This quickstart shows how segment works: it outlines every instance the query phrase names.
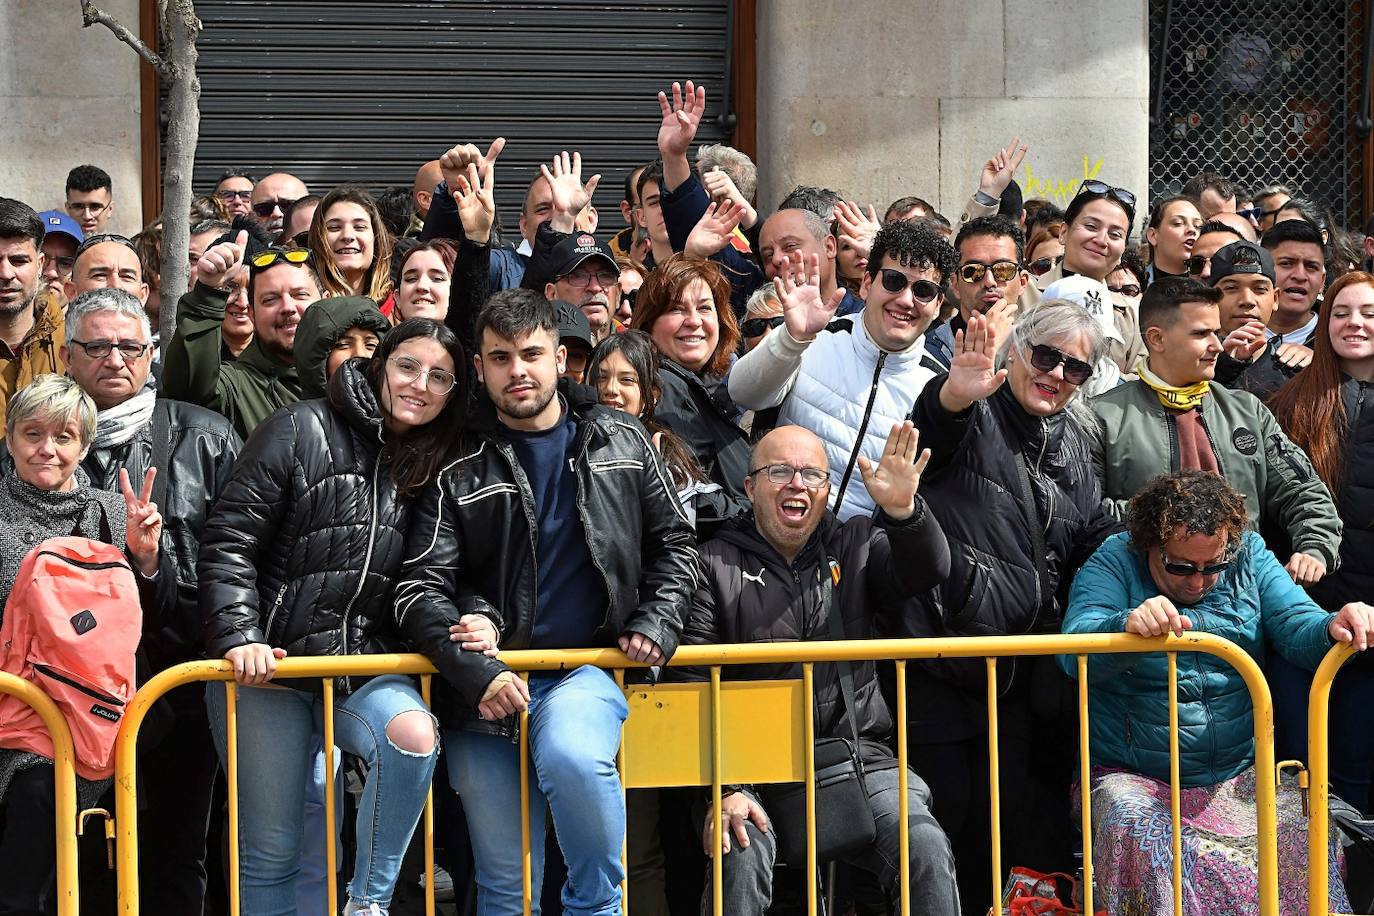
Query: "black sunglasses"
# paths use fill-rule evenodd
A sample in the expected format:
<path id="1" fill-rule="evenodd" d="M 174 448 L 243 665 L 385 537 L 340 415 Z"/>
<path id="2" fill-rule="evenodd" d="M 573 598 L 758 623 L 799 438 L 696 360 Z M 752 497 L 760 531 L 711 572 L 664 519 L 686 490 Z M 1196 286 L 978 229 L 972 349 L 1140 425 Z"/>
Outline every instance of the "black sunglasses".
<path id="1" fill-rule="evenodd" d="M 1211 257 L 1203 255 L 1191 255 L 1184 262 L 1186 274 L 1191 277 L 1200 277 L 1211 261 Z"/>
<path id="2" fill-rule="evenodd" d="M 1123 205 L 1127 209 L 1130 221 L 1134 222 L 1137 200 L 1134 194 L 1126 189 L 1112 186 L 1100 181 L 1089 179 L 1083 181 L 1075 197 L 1087 194 L 1112 199 Z"/>
<path id="3" fill-rule="evenodd" d="M 881 282 L 884 289 L 891 293 L 898 294 L 909 287 L 915 299 L 923 303 L 929 303 L 938 297 L 942 291 L 942 286 L 929 280 L 923 279 L 909 280 L 907 276 L 899 270 L 891 269 L 881 269 L 880 274 Z"/>
<path id="4" fill-rule="evenodd" d="M 1179 577 L 1186 577 L 1194 575 L 1212 576 L 1217 575 L 1226 570 L 1231 564 L 1234 557 L 1230 550 L 1219 562 L 1211 565 L 1200 567 L 1192 563 L 1173 561 L 1169 560 L 1161 546 L 1161 557 L 1165 571 L 1171 575 Z"/>
<path id="5" fill-rule="evenodd" d="M 1044 373 L 1049 373 L 1062 364 L 1064 380 L 1071 384 L 1081 385 L 1093 375 L 1094 368 L 1091 364 L 1070 356 L 1055 348 L 1047 345 L 1033 345 L 1030 351 L 1029 362 L 1037 370 Z"/>
<path id="6" fill-rule="evenodd" d="M 1109 286 L 1109 291 L 1123 295 L 1132 298 L 1139 297 L 1142 293 L 1141 287 L 1136 284 L 1124 284 L 1120 286 Z"/>
<path id="7" fill-rule="evenodd" d="M 959 268 L 959 275 L 962 281 L 969 284 L 981 282 L 990 270 L 996 282 L 1005 283 L 1013 279 L 1021 268 L 1016 262 L 1009 260 L 999 260 L 988 264 L 977 262 L 970 262 L 963 265 Z"/>
<path id="8" fill-rule="evenodd" d="M 1027 266 L 1028 272 L 1037 277 L 1042 276 L 1050 271 L 1055 264 L 1056 259 L 1051 257 L 1043 257 L 1030 262 Z"/>
<path id="9" fill-rule="evenodd" d="M 621 303 L 633 313 L 639 292 L 639 288 L 628 291 L 622 291 L 621 296 Z"/>
<path id="10" fill-rule="evenodd" d="M 297 202 L 296 200 L 280 199 L 275 200 L 266 200 L 252 205 L 253 212 L 259 216 L 264 218 L 269 216 L 279 207 L 283 213 Z"/>
<path id="11" fill-rule="evenodd" d="M 781 315 L 767 318 L 754 318 L 744 321 L 741 325 L 741 332 L 744 337 L 749 338 L 761 336 L 784 323 L 784 319 Z"/>

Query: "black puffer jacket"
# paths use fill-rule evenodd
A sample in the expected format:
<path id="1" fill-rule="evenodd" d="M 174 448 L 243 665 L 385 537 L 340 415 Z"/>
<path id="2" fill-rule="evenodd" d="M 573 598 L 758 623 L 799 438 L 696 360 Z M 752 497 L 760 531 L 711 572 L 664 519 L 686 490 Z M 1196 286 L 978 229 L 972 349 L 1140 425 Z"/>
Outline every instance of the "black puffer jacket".
<path id="1" fill-rule="evenodd" d="M 922 492 L 951 544 L 951 572 L 945 583 L 921 598 L 922 611 L 907 618 L 912 636 L 1003 635 L 1058 632 L 1062 618 L 1062 599 L 1073 573 L 1120 524 L 1102 511 L 1099 487 L 1080 426 L 1064 411 L 1047 418 L 1033 417 L 1022 408 L 1007 384 L 960 415 L 951 415 L 940 406 L 939 395 L 947 376 L 933 379 L 919 395 L 912 414 L 922 444 L 933 452 L 921 482 Z M 913 665 L 913 690 L 924 675 L 959 686 L 955 693 L 968 691 L 974 703 L 982 703 L 985 675 L 982 660 L 936 660 Z M 915 722 L 959 710 L 956 700 L 928 692 L 912 707 Z M 1000 664 L 1002 690 L 1030 689 L 1027 679 L 1036 665 Z M 1031 524 L 1039 524 L 1044 532 L 1048 583 L 1042 586 L 1033 557 Z M 1022 498 L 1017 454 L 1024 456 L 1034 503 L 1030 508 Z M 980 711 L 950 715 L 951 723 L 981 729 L 986 721 Z"/>
<path id="2" fill-rule="evenodd" d="M 536 505 L 523 469 L 496 421 L 493 406 L 485 399 L 461 456 L 417 499 L 407 558 L 396 595 L 396 614 L 406 640 L 435 663 L 449 689 L 436 691 L 435 711 L 446 724 L 511 735 L 515 718 L 495 724 L 474 718 L 477 705 L 491 679 L 508 668 L 498 660 L 463 650 L 449 640 L 448 629 L 462 614 L 483 613 L 496 622 L 503 650 L 529 647 L 537 606 Z M 684 615 L 697 581 L 696 541 L 662 461 L 639 421 L 583 398 L 566 405 L 578 427 L 575 467 L 579 505 L 593 563 L 604 578 L 609 601 L 606 617 L 595 638 L 598 645 L 609 647 L 624 633 L 635 632 L 651 638 L 669 657 L 677 647 Z"/>
<path id="3" fill-rule="evenodd" d="M 286 649 L 292 657 L 395 651 L 393 585 L 402 563 L 410 503 L 399 499 L 382 459 L 382 415 L 364 372 L 368 361 L 353 359 L 341 366 L 330 380 L 328 400 L 305 401 L 280 409 L 249 438 L 205 530 L 200 557 L 200 601 L 208 653 L 214 658 L 239 645 L 262 643 Z"/>
<path id="4" fill-rule="evenodd" d="M 1338 567 L 1309 589 L 1312 596 L 1326 611 L 1335 612 L 1347 603 L 1354 601 L 1374 602 L 1374 384 L 1346 377 L 1340 387 L 1347 418 L 1347 430 L 1339 492 L 1336 496 L 1337 509 L 1344 526 Z M 1374 662 L 1365 660 L 1364 664 L 1374 666 Z"/>
<path id="5" fill-rule="evenodd" d="M 675 432 L 696 458 L 709 480 L 721 486 L 733 507 L 732 515 L 748 511 L 749 504 L 743 481 L 749 470 L 750 447 L 748 437 L 738 425 L 739 410 L 729 396 L 727 386 L 722 380 L 703 378 L 663 356 L 659 375 L 662 397 L 655 407 L 654 419 Z"/>
<path id="6" fill-rule="evenodd" d="M 894 616 L 911 606 L 907 600 L 944 580 L 949 568 L 949 549 L 938 521 L 918 498 L 916 514 L 904 522 L 853 517 L 843 524 L 828 510 L 817 531 L 791 565 L 759 534 L 752 514 L 731 519 L 701 550 L 703 573 L 683 634 L 684 645 L 810 641 L 831 639 L 829 623 L 822 613 L 822 576 L 831 577 L 832 561 L 838 565 L 839 579 L 833 590 L 833 613 L 839 613 L 845 638 L 864 639 L 894 635 Z M 892 733 L 892 715 L 880 690 L 873 661 L 853 664 L 857 727 L 868 760 L 892 756 L 885 746 Z M 818 737 L 849 737 L 837 664 L 817 666 L 814 684 Z M 723 677 L 736 680 L 801 678 L 801 665 L 726 666 Z"/>
<path id="7" fill-rule="evenodd" d="M 243 443 L 226 418 L 207 409 L 181 401 L 159 398 L 154 406 L 154 419 L 126 443 L 104 449 L 92 447 L 82 464 L 93 488 L 120 493 L 119 469 L 126 469 L 134 486 L 138 488 L 154 458 L 153 430 L 165 428 L 169 437 L 166 466 L 159 466 L 159 492 L 166 491 L 159 509 L 164 521 L 161 544 L 176 572 L 176 613 L 159 629 L 146 635 L 141 646 L 154 670 L 200 657 L 203 644 L 197 594 L 197 564 L 201 537 L 216 498 L 225 486 Z"/>

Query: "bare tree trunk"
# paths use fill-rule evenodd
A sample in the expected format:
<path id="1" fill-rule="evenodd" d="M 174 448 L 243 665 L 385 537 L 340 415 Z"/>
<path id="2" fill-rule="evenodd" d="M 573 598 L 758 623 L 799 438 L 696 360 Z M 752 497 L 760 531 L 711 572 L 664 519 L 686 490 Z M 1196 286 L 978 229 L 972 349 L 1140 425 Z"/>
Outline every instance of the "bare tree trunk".
<path id="1" fill-rule="evenodd" d="M 198 55 L 196 44 L 202 26 L 195 12 L 194 0 L 157 0 L 158 25 L 162 43 L 162 53 L 153 50 L 122 24 L 87 0 L 81 0 L 84 27 L 100 24 L 139 54 L 169 87 L 168 120 L 163 171 L 163 239 L 161 249 L 161 308 L 159 330 L 163 341 L 170 341 L 175 332 L 177 303 L 187 289 L 189 277 L 190 206 L 193 197 L 192 178 L 195 152 L 198 143 L 200 86 L 196 70 Z"/>

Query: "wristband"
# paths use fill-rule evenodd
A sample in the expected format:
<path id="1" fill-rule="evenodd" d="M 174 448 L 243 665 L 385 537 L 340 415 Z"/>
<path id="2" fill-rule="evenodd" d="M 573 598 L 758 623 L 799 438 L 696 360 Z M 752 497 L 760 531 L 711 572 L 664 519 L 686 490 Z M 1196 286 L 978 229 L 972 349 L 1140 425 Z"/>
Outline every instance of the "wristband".
<path id="1" fill-rule="evenodd" d="M 973 195 L 976 202 L 985 207 L 1000 207 L 1000 199 L 992 196 L 979 189 Z"/>

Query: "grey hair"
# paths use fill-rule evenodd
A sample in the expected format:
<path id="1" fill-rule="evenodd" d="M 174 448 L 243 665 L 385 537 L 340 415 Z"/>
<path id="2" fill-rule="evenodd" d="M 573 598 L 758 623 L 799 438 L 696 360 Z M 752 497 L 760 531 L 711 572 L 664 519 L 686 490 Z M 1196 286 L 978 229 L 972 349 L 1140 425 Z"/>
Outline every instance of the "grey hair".
<path id="1" fill-rule="evenodd" d="M 90 315 L 107 311 L 126 315 L 139 321 L 144 343 L 151 343 L 152 333 L 149 318 L 138 298 L 121 289 L 101 287 L 80 294 L 67 306 L 65 317 L 65 344 L 70 349 L 77 338 L 81 320 Z"/>
<path id="2" fill-rule="evenodd" d="M 1251 200 L 1256 200 L 1275 195 L 1282 194 L 1290 197 L 1294 196 L 1292 191 L 1286 186 L 1281 184 L 1272 184 L 1264 187 L 1254 192 L 1251 196 Z"/>
<path id="3" fill-rule="evenodd" d="M 757 188 L 757 166 L 747 155 L 738 150 L 723 144 L 708 144 L 700 147 L 697 152 L 696 163 L 698 172 L 703 175 L 713 168 L 718 168 L 730 178 L 745 200 L 753 201 Z"/>
<path id="4" fill-rule="evenodd" d="M 16 393 L 8 402 L 5 421 L 6 437 L 11 436 L 18 423 L 36 419 L 46 423 L 77 421 L 82 446 L 87 448 L 94 439 L 97 423 L 97 408 L 94 402 L 72 378 L 49 373 L 36 376 L 30 383 Z"/>
<path id="5" fill-rule="evenodd" d="M 771 283 L 765 283 L 754 291 L 747 301 L 744 315 L 745 319 L 771 317 L 779 312 L 781 308 L 781 301 L 775 286 Z"/>
<path id="6" fill-rule="evenodd" d="M 1026 353 L 1035 345 L 1060 343 L 1080 337 L 1084 338 L 1088 345 L 1087 361 L 1096 368 L 1106 356 L 1108 348 L 1107 341 L 1098 319 L 1077 303 L 1067 299 L 1049 299 L 1018 315 L 1007 338 L 998 349 L 995 364 L 999 370 L 1006 366 L 1008 354 L 1013 346 L 1021 355 Z M 1069 402 L 1073 414 L 1081 423 L 1085 418 L 1074 408 L 1082 405 L 1082 385 L 1074 393 Z"/>
<path id="7" fill-rule="evenodd" d="M 772 219 L 782 213 L 789 212 L 794 212 L 802 215 L 805 228 L 818 242 L 823 242 L 830 234 L 829 225 L 823 217 L 810 210 L 794 207 L 787 207 L 774 212 L 768 219 Z"/>

